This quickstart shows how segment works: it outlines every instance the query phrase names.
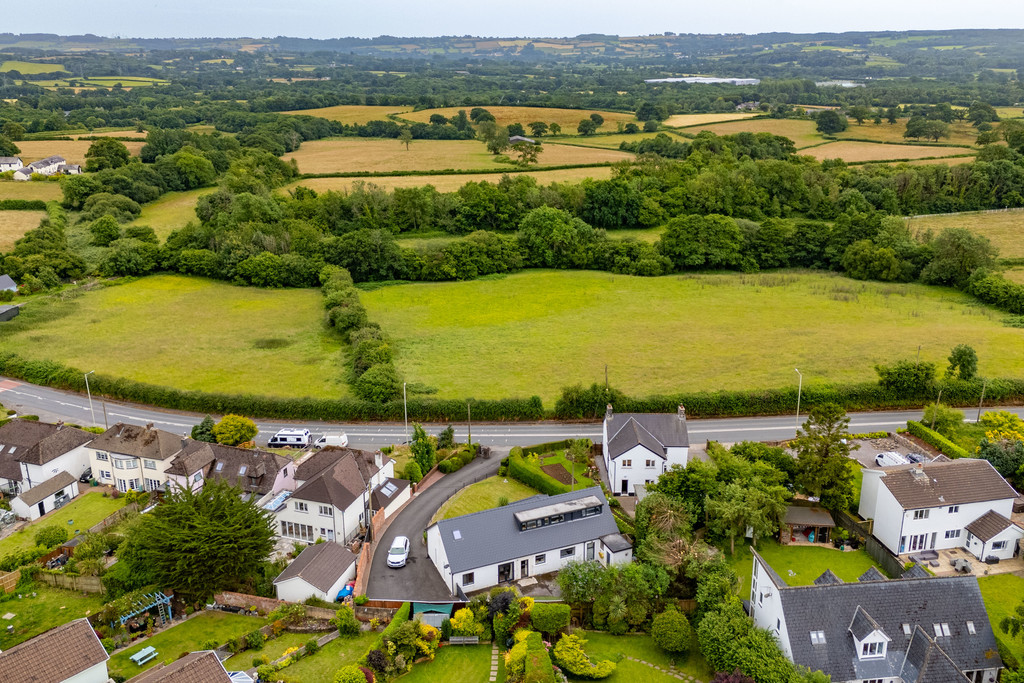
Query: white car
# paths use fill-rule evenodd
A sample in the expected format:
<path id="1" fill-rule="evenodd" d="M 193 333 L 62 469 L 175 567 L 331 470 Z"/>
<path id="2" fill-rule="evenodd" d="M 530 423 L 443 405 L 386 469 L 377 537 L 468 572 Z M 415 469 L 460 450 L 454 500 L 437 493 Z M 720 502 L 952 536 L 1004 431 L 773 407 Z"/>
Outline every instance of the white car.
<path id="1" fill-rule="evenodd" d="M 324 435 L 320 437 L 314 442 L 313 447 L 318 450 L 325 447 L 330 446 L 342 447 L 343 448 L 348 446 L 349 441 L 346 433 L 343 432 L 339 435 Z"/>
<path id="2" fill-rule="evenodd" d="M 408 556 L 410 548 L 410 542 L 408 538 L 404 536 L 397 536 L 393 541 L 389 549 L 387 563 L 389 567 L 398 568 L 405 566 Z"/>

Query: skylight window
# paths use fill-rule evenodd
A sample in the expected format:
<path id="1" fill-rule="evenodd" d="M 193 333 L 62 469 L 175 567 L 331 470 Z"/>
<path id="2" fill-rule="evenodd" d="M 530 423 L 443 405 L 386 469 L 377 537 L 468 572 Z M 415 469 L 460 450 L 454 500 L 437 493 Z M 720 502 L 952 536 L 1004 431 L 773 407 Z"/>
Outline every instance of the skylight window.
<path id="1" fill-rule="evenodd" d="M 453 536 L 455 540 L 461 540 L 462 536 L 460 530 L 457 529 L 453 531 Z"/>
<path id="2" fill-rule="evenodd" d="M 389 482 L 381 489 L 383 495 L 390 498 L 394 494 L 397 489 L 395 485 Z"/>
<path id="3" fill-rule="evenodd" d="M 224 466 L 224 462 L 220 461 L 218 461 L 216 465 L 215 470 L 216 472 L 220 472 L 223 470 Z"/>
<path id="4" fill-rule="evenodd" d="M 976 634 L 976 630 L 975 625 L 973 621 L 967 621 L 966 624 L 969 634 L 974 635 Z"/>
<path id="5" fill-rule="evenodd" d="M 241 465 L 239 469 L 239 475 L 241 476 L 246 474 L 247 469 L 247 465 Z"/>
<path id="6" fill-rule="evenodd" d="M 825 635 L 823 631 L 811 631 L 810 634 L 811 641 L 813 645 L 821 645 L 826 644 L 826 640 Z"/>
<path id="7" fill-rule="evenodd" d="M 948 623 L 943 623 L 941 624 L 942 630 L 942 635 L 947 637 L 951 635 L 951 632 Z"/>
<path id="8" fill-rule="evenodd" d="M 912 633 L 912 631 L 911 627 L 909 623 L 903 623 L 902 625 L 902 629 L 905 635 L 909 637 Z"/>
<path id="9" fill-rule="evenodd" d="M 941 637 L 942 635 L 942 628 L 940 624 L 934 622 L 933 627 L 935 637 Z"/>

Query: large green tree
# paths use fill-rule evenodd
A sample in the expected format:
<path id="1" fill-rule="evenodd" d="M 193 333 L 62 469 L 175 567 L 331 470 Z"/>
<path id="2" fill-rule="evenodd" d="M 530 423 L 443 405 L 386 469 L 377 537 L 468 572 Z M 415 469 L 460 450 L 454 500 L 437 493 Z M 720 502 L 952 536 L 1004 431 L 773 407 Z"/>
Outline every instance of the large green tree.
<path id="1" fill-rule="evenodd" d="M 819 497 L 823 506 L 830 510 L 846 510 L 853 499 L 854 491 L 854 477 L 849 457 L 851 449 L 848 429 L 850 420 L 843 409 L 837 404 L 830 403 L 813 407 L 806 422 L 797 432 L 797 438 L 790 444 L 797 454 L 797 484 L 809 495 Z"/>
<path id="2" fill-rule="evenodd" d="M 727 216 L 711 214 L 712 215 L 688 215 L 675 218 L 670 221 L 658 245 L 659 251 L 671 260 L 676 270 L 689 269 L 704 269 L 737 268 L 741 263 L 741 250 L 743 236 L 735 220 Z"/>
<path id="3" fill-rule="evenodd" d="M 85 154 L 86 160 L 86 170 L 91 172 L 106 169 L 115 169 L 128 164 L 131 157 L 130 152 L 126 146 L 121 142 L 112 138 L 100 138 L 92 143 Z"/>
<path id="4" fill-rule="evenodd" d="M 436 449 L 434 442 L 419 423 L 413 425 L 414 429 L 412 442 L 410 448 L 414 461 L 419 465 L 421 472 L 426 473 L 435 465 Z"/>
<path id="5" fill-rule="evenodd" d="M 213 433 L 217 443 L 233 446 L 250 441 L 259 433 L 256 425 L 251 419 L 237 415 L 230 414 L 224 416 L 213 428 Z"/>

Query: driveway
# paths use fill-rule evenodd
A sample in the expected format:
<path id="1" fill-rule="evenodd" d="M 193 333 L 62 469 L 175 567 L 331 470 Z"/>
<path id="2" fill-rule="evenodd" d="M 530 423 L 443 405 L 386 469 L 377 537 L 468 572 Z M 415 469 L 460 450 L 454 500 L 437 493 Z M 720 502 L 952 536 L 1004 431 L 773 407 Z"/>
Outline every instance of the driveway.
<path id="1" fill-rule="evenodd" d="M 500 462 L 507 454 L 506 449 L 493 449 L 490 458 L 479 457 L 458 471 L 444 476 L 415 497 L 394 519 L 376 545 L 366 593 L 370 599 L 391 600 L 442 601 L 452 599 L 452 594 L 428 556 L 423 534 L 439 507 L 466 485 L 496 474 Z M 410 540 L 410 553 L 405 567 L 394 569 L 387 566 L 387 552 L 395 536 L 407 536 Z"/>

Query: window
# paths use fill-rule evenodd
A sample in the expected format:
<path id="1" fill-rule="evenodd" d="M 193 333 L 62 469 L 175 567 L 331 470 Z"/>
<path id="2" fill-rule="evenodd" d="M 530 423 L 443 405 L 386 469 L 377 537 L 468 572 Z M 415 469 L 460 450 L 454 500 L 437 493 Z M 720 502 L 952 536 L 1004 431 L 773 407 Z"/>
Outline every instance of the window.
<path id="1" fill-rule="evenodd" d="M 239 476 L 244 476 L 247 470 L 247 466 L 245 465 L 241 465 L 239 469 Z"/>
<path id="2" fill-rule="evenodd" d="M 141 489 L 141 483 L 139 479 L 131 479 L 128 483 L 129 488 L 133 490 L 137 490 Z"/>
<path id="3" fill-rule="evenodd" d="M 959 512 L 959 505 L 952 505 L 954 506 L 949 506 L 948 511 L 949 514 L 951 514 Z"/>
<path id="4" fill-rule="evenodd" d="M 553 515 L 548 518 L 550 524 L 556 524 L 564 522 L 564 515 L 558 514 L 560 515 Z"/>
<path id="5" fill-rule="evenodd" d="M 572 557 L 575 555 L 575 551 L 576 549 L 574 545 L 573 547 L 565 548 L 560 551 L 560 556 L 562 559 Z"/>
<path id="6" fill-rule="evenodd" d="M 224 466 L 224 462 L 222 461 L 218 461 L 215 467 L 215 471 L 217 472 L 221 472 L 223 470 Z"/>
<path id="7" fill-rule="evenodd" d="M 862 643 L 862 648 L 861 657 L 864 658 L 883 657 L 885 653 L 885 648 L 884 643 L 873 642 Z"/>
<path id="8" fill-rule="evenodd" d="M 125 468 L 123 460 L 116 459 L 115 461 L 114 459 L 114 467 L 117 469 L 123 469 Z"/>
<path id="9" fill-rule="evenodd" d="M 948 539 L 959 538 L 961 535 L 961 529 L 956 529 L 954 530 L 947 530 L 945 533 L 945 538 Z"/>
<path id="10" fill-rule="evenodd" d="M 941 637 L 942 635 L 942 628 L 940 624 L 938 623 L 934 623 L 933 626 L 934 633 L 935 637 Z"/>
<path id="11" fill-rule="evenodd" d="M 145 481 L 147 491 L 154 491 L 158 489 L 161 484 L 159 480 L 151 479 L 147 478 Z"/>
<path id="12" fill-rule="evenodd" d="M 973 621 L 967 621 L 966 624 L 969 634 L 974 635 L 976 634 L 976 630 L 975 625 Z"/>
<path id="13" fill-rule="evenodd" d="M 912 632 L 911 627 L 909 623 L 903 623 L 902 626 L 903 633 L 908 637 L 912 635 Z"/>
<path id="14" fill-rule="evenodd" d="M 821 645 L 826 644 L 826 640 L 825 635 L 823 631 L 811 631 L 810 636 L 812 644 L 817 645 Z"/>
<path id="15" fill-rule="evenodd" d="M 649 459 L 645 460 L 645 465 L 647 468 L 651 468 L 655 467 L 655 461 L 652 459 Z"/>
<path id="16" fill-rule="evenodd" d="M 1005 548 L 1008 542 L 1005 541 L 998 541 L 992 544 L 992 550 L 1001 550 Z"/>
<path id="17" fill-rule="evenodd" d="M 315 532 L 312 526 L 290 522 L 281 521 L 281 535 L 288 537 L 311 542 L 315 540 Z"/>
<path id="18" fill-rule="evenodd" d="M 152 460 L 147 459 L 142 462 L 144 462 L 144 466 L 146 469 L 150 469 L 154 470 L 157 469 L 156 462 Z"/>
<path id="19" fill-rule="evenodd" d="M 96 459 L 99 461 L 108 461 L 109 457 L 107 453 L 100 451 L 96 451 Z"/>
<path id="20" fill-rule="evenodd" d="M 107 470 L 100 470 L 100 477 L 101 479 L 105 479 L 107 480 L 112 479 L 112 475 L 111 471 Z"/>
<path id="21" fill-rule="evenodd" d="M 534 563 L 536 565 L 540 565 L 546 563 L 546 554 L 540 554 L 535 556 Z"/>
<path id="22" fill-rule="evenodd" d="M 951 632 L 948 623 L 942 623 L 941 625 L 942 631 L 942 635 L 947 637 L 951 635 Z"/>
<path id="23" fill-rule="evenodd" d="M 631 468 L 631 459 L 626 459 L 622 461 L 622 467 L 625 468 Z"/>
<path id="24" fill-rule="evenodd" d="M 197 483 L 202 480 L 202 473 L 200 472 L 196 472 L 193 476 L 193 483 Z"/>
<path id="25" fill-rule="evenodd" d="M 781 619 L 779 618 L 777 618 L 776 630 L 777 632 L 780 631 L 781 627 Z"/>
<path id="26" fill-rule="evenodd" d="M 138 460 L 132 459 L 125 461 L 125 469 L 138 469 Z"/>
<path id="27" fill-rule="evenodd" d="M 295 501 L 294 506 L 296 511 L 306 513 L 304 512 L 308 512 L 308 504 L 304 502 Z"/>
<path id="28" fill-rule="evenodd" d="M 587 517 L 595 515 L 600 514 L 600 507 L 598 506 L 587 508 L 583 510 L 583 517 Z"/>
<path id="29" fill-rule="evenodd" d="M 322 516 L 333 517 L 333 507 L 329 506 L 321 505 L 319 507 L 319 514 Z"/>
<path id="30" fill-rule="evenodd" d="M 862 682 L 864 683 L 884 683 L 884 679 L 867 679 Z"/>
<path id="31" fill-rule="evenodd" d="M 463 574 L 461 584 L 464 586 L 473 585 L 475 578 L 473 572 Z"/>
<path id="32" fill-rule="evenodd" d="M 913 515 L 913 520 L 928 519 L 930 510 L 926 509 L 919 510 L 914 510 Z"/>

